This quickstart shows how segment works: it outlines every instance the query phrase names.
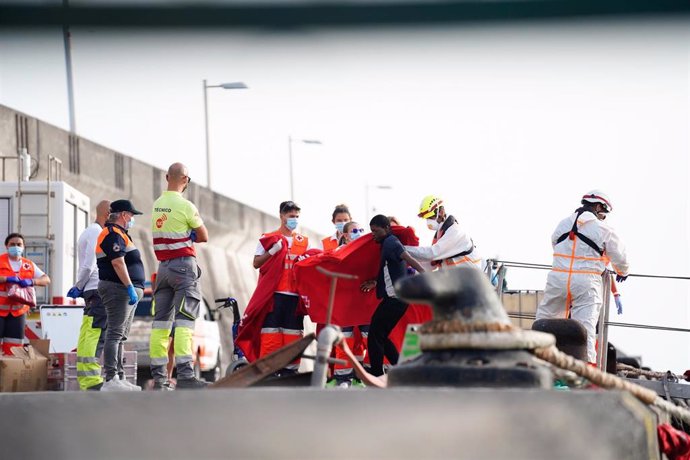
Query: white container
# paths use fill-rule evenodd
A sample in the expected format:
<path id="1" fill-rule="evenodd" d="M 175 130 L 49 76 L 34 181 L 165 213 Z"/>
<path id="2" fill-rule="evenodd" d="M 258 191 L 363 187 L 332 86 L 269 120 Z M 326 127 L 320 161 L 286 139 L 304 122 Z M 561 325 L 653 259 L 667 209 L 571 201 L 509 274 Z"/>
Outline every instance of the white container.
<path id="1" fill-rule="evenodd" d="M 62 303 L 61 299 L 52 298 L 63 298 L 68 290 L 74 285 L 78 266 L 77 249 L 77 241 L 80 234 L 89 224 L 90 201 L 88 196 L 78 191 L 65 182 L 54 182 L 38 181 L 21 183 L 21 200 L 18 182 L 0 182 L 0 241 L 4 242 L 5 237 L 11 232 L 21 232 L 25 238 L 26 248 L 24 256 L 33 261 L 51 277 L 51 284 L 47 287 L 36 287 L 37 303 Z"/>

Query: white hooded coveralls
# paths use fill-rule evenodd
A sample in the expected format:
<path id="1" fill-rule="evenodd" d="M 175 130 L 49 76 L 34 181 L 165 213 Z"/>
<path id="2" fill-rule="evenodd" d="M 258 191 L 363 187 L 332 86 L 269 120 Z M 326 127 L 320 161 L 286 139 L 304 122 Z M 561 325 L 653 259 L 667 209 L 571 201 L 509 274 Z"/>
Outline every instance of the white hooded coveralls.
<path id="1" fill-rule="evenodd" d="M 444 225 L 450 218 L 453 223 L 443 232 L 443 223 L 435 233 L 434 241 L 431 246 L 426 247 L 416 246 L 405 246 L 406 251 L 414 258 L 421 262 L 429 263 L 433 261 L 442 261 L 441 267 L 450 267 L 462 265 L 467 265 L 482 269 L 483 261 L 475 247 L 473 242 L 469 235 L 463 231 L 453 216 L 449 215 L 444 222 Z M 464 256 L 452 257 L 470 251 L 472 251 Z"/>
<path id="2" fill-rule="evenodd" d="M 587 331 L 587 350 L 589 362 L 596 363 L 596 326 L 603 300 L 602 275 L 610 260 L 617 274 L 626 276 L 630 273 L 624 246 L 613 229 L 597 218 L 593 212 L 585 211 L 577 218 L 577 212 L 560 222 L 552 235 L 551 239 L 554 250 L 552 269 L 548 275 L 543 299 L 536 312 L 536 319 L 571 318 L 581 323 Z M 578 232 L 584 235 L 605 252 L 601 255 L 577 236 L 572 239 L 567 237 L 559 243 L 557 241 L 561 235 L 570 232 L 576 217 Z"/>

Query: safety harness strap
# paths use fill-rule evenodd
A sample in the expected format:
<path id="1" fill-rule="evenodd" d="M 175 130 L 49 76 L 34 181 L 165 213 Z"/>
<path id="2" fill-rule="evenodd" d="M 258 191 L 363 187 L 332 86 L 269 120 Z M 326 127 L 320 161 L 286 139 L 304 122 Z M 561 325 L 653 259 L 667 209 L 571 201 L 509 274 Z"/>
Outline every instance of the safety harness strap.
<path id="1" fill-rule="evenodd" d="M 470 248 L 466 250 L 441 260 L 436 260 L 432 261 L 432 265 L 442 264 L 445 261 L 452 261 L 453 259 L 460 258 L 466 256 L 470 254 L 474 251 L 475 246 L 472 239 L 470 239 L 471 243 Z M 434 242 L 441 238 L 450 227 L 455 224 L 458 224 L 458 221 L 451 215 L 449 215 L 444 222 L 440 229 L 438 233 L 439 237 L 434 239 Z"/>
<path id="2" fill-rule="evenodd" d="M 603 256 L 605 251 L 603 249 L 599 248 L 597 244 L 589 238 L 578 231 L 577 224 L 579 217 L 587 210 L 584 208 L 579 208 L 572 227 L 570 231 L 563 234 L 556 240 L 556 244 L 559 244 L 567 238 L 574 240 L 575 237 L 577 237 L 582 241 L 589 246 L 594 250 L 601 256 Z"/>

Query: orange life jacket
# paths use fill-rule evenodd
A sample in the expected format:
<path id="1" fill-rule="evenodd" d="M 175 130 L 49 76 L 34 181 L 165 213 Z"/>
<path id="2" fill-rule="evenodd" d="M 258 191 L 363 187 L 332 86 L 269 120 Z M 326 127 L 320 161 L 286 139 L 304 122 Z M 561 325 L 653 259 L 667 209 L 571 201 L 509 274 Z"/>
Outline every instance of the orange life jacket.
<path id="1" fill-rule="evenodd" d="M 17 274 L 11 267 L 8 254 L 6 253 L 0 255 L 0 275 L 5 277 L 16 276 L 23 279 L 34 279 L 34 264 L 28 259 L 22 257 L 19 271 Z M 3 282 L 0 286 L 0 317 L 6 317 L 10 314 L 15 317 L 21 316 L 30 310 L 29 305 L 14 305 L 7 299 L 7 292 L 9 288 L 9 284 Z"/>
<path id="2" fill-rule="evenodd" d="M 293 271 L 292 269 L 297 258 L 298 257 L 306 253 L 308 246 L 308 239 L 307 237 L 297 233 L 293 233 L 292 238 L 292 244 L 286 253 L 284 268 L 281 278 L 275 291 L 280 292 L 296 293 L 296 289 Z M 277 235 L 284 236 L 279 231 L 275 231 L 264 236 Z"/>
<path id="3" fill-rule="evenodd" d="M 334 239 L 330 236 L 327 237 L 322 239 L 322 243 L 324 252 L 327 251 L 332 250 L 338 247 L 339 246 L 338 241 L 338 239 Z"/>

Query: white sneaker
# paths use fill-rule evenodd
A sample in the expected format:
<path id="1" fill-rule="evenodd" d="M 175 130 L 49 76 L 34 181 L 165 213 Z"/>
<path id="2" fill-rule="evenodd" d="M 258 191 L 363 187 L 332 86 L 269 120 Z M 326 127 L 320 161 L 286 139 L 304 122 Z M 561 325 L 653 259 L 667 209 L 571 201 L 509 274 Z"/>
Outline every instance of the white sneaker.
<path id="1" fill-rule="evenodd" d="M 119 380 L 120 384 L 126 387 L 131 391 L 142 391 L 142 388 L 130 382 L 125 378 L 124 380 Z M 118 377 L 119 379 L 119 376 L 115 376 Z"/>
<path id="2" fill-rule="evenodd" d="M 117 374 L 114 378 L 109 381 L 104 382 L 103 387 L 102 385 L 101 391 L 107 391 L 118 392 L 131 391 L 129 387 L 119 380 L 119 376 Z"/>

